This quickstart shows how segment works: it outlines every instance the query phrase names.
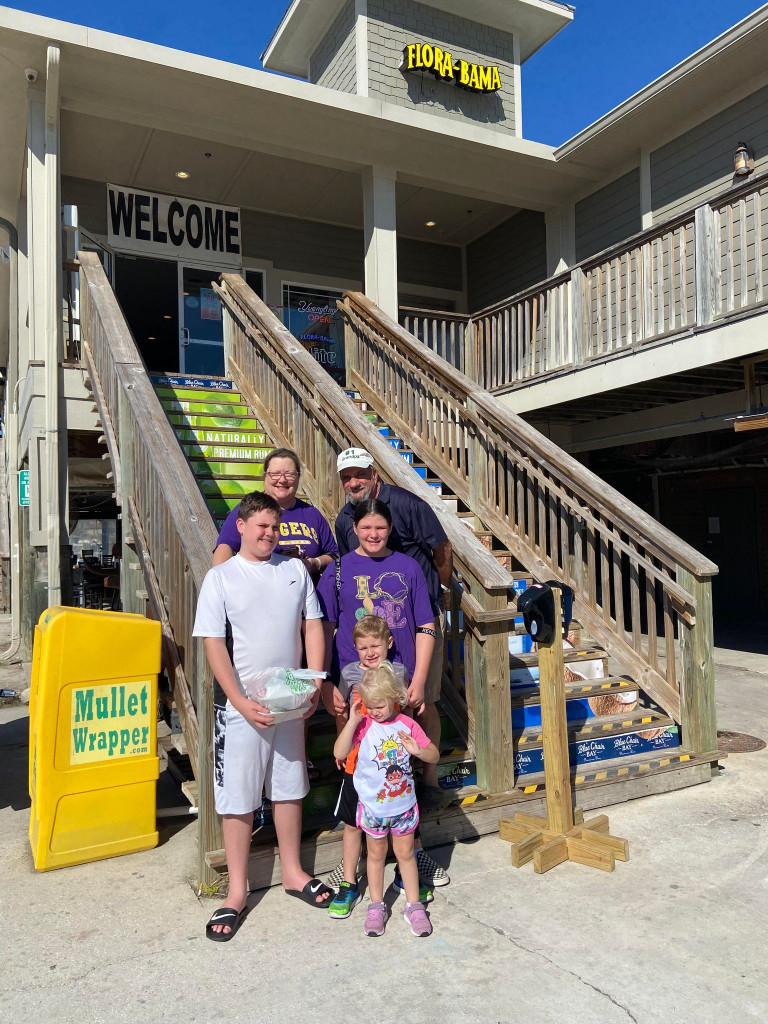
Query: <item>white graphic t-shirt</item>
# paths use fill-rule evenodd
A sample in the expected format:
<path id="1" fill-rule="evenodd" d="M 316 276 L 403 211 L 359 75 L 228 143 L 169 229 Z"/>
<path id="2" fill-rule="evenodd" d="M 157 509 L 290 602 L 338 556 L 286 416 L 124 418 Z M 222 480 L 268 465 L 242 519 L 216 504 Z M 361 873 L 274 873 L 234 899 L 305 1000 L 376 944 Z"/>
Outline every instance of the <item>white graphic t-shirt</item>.
<path id="1" fill-rule="evenodd" d="M 429 746 L 431 742 L 417 722 L 401 714 L 397 714 L 392 720 L 382 723 L 376 722 L 367 714 L 357 726 L 353 738 L 353 749 L 359 742 L 359 749 L 354 774 L 354 784 L 361 802 L 372 816 L 382 818 L 393 818 L 402 815 L 417 804 L 410 755 L 403 746 L 398 733 L 403 732 L 410 733 L 422 749 Z"/>

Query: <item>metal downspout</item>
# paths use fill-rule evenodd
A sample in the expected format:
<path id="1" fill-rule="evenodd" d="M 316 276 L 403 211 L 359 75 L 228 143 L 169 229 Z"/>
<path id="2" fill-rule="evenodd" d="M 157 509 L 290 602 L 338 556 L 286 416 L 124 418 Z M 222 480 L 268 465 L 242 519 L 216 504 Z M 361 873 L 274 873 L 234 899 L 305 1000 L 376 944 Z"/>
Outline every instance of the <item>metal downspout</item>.
<path id="1" fill-rule="evenodd" d="M 10 258 L 9 315 L 9 351 L 5 403 L 7 417 L 5 425 L 8 482 L 10 548 L 10 577 L 11 631 L 10 646 L 0 656 L 0 662 L 12 661 L 19 651 L 21 640 L 20 626 L 21 610 L 19 512 L 16 482 L 18 466 L 18 421 L 16 388 L 18 380 L 18 233 L 16 227 L 9 221 L 0 216 L 0 227 L 6 230 L 9 238 Z"/>

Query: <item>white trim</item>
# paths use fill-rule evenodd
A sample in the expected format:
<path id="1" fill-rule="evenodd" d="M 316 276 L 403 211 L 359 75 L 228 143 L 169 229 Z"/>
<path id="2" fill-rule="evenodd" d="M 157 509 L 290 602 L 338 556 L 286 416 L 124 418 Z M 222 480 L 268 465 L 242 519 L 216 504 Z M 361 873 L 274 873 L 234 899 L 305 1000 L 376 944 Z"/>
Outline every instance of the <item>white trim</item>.
<path id="1" fill-rule="evenodd" d="M 514 64 L 513 81 L 514 103 L 514 117 L 515 135 L 522 138 L 523 134 L 522 92 L 521 77 L 520 40 L 519 31 L 515 30 L 513 37 L 513 60 Z"/>
<path id="2" fill-rule="evenodd" d="M 355 47 L 356 69 L 356 94 L 367 97 L 369 93 L 368 64 L 368 9 L 367 0 L 354 0 L 355 12 Z"/>

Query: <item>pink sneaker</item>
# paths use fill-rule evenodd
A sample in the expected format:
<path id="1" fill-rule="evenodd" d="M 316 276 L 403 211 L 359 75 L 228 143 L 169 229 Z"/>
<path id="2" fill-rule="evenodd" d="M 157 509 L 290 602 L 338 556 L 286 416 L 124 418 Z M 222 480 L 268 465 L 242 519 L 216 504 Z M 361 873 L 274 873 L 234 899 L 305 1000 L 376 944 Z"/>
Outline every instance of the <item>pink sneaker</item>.
<path id="1" fill-rule="evenodd" d="M 431 934 L 433 929 L 430 921 L 421 903 L 406 903 L 404 915 L 405 920 L 410 924 L 413 934 L 418 937 L 425 937 Z"/>
<path id="2" fill-rule="evenodd" d="M 367 912 L 364 927 L 365 933 L 369 936 L 380 936 L 384 934 L 387 920 L 387 908 L 385 902 L 371 902 Z"/>

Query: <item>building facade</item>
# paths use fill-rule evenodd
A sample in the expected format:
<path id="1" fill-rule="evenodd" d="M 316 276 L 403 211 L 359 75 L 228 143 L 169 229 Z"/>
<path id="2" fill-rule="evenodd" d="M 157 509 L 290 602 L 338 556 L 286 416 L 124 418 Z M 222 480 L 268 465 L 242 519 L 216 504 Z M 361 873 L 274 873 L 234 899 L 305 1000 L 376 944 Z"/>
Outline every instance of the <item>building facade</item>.
<path id="1" fill-rule="evenodd" d="M 763 523 L 768 502 L 762 434 L 734 434 L 734 418 L 761 405 L 763 246 L 766 233 L 761 178 L 768 170 L 768 67 L 764 63 L 768 10 L 762 9 L 558 149 L 524 139 L 520 66 L 574 18 L 571 7 L 548 0 L 478 0 L 470 10 L 457 0 L 293 0 L 263 55 L 262 72 L 3 8 L 0 12 L 2 166 L 0 170 L 0 224 L 7 259 L 0 267 L 0 332 L 6 361 L 5 430 L 9 514 L 5 551 L 19 638 L 28 645 L 37 612 L 67 596 L 67 568 L 79 525 L 118 517 L 79 349 L 76 252 L 97 251 L 149 371 L 209 377 L 224 374 L 222 314 L 213 285 L 223 271 L 239 272 L 338 382 L 344 380 L 344 345 L 335 303 L 346 290 L 362 291 L 395 320 L 411 308 L 434 314 L 477 315 L 520 294 L 536 295 L 536 318 L 553 287 L 570 290 L 560 313 L 570 353 L 575 352 L 574 297 L 582 279 L 606 281 L 611 310 L 600 318 L 601 338 L 584 359 L 532 360 L 528 372 L 486 383 L 505 402 L 722 565 L 714 614 L 724 623 L 740 586 L 757 623 L 768 610 L 768 550 Z M 732 272 L 723 309 L 700 323 L 695 285 L 703 266 L 690 225 L 706 222 L 696 208 L 712 210 L 721 236 L 750 239 L 715 258 Z M 672 283 L 653 292 L 659 327 L 636 345 L 634 331 L 654 274 Z M 29 506 L 17 505 L 17 479 L 21 470 L 29 472 Z M 734 174 L 738 144 L 746 144 L 749 175 Z M 724 204 L 731 193 L 744 197 L 728 213 Z M 106 548 L 117 528 L 101 533 Z"/>

